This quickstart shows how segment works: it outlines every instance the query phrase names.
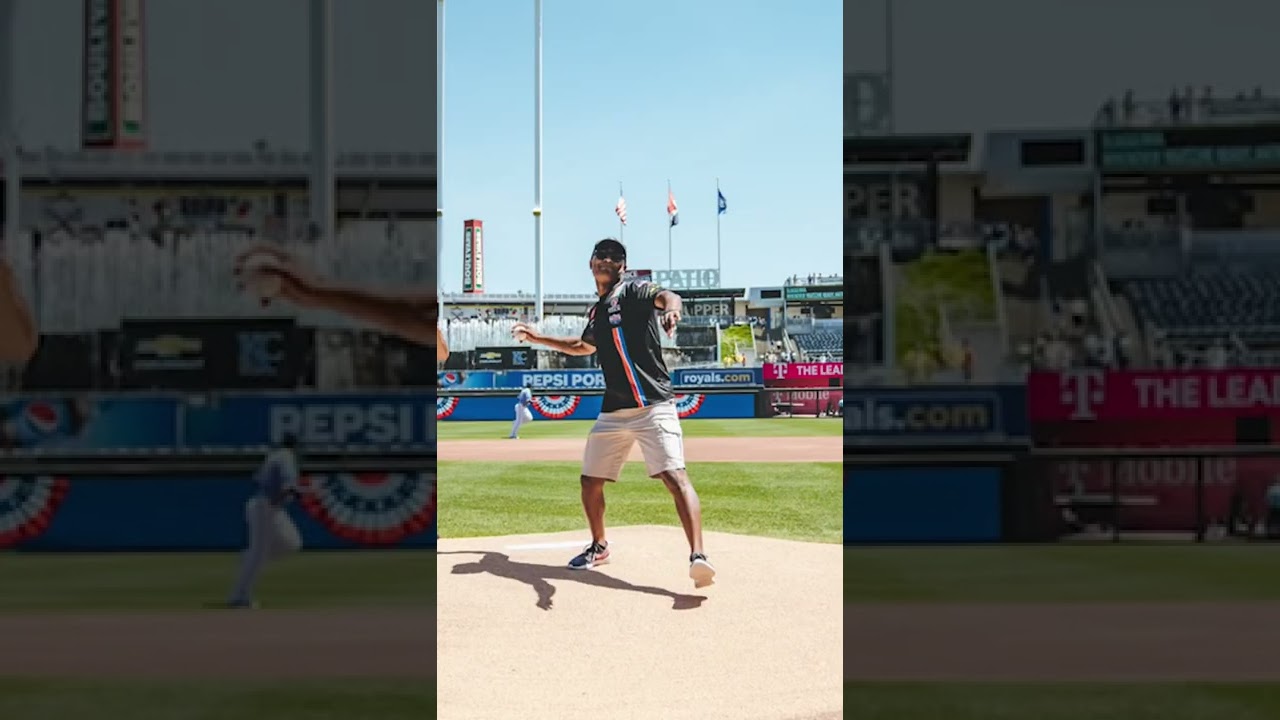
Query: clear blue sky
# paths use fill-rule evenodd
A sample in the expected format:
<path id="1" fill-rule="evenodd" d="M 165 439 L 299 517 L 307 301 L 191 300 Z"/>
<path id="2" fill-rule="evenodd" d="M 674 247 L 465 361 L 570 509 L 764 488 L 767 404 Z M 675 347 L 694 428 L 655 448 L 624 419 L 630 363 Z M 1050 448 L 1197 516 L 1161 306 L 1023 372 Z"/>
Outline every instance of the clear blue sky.
<path id="1" fill-rule="evenodd" d="M 713 268 L 716 261 L 716 177 L 729 207 L 721 221 L 724 285 L 733 286 L 777 285 L 790 275 L 837 271 L 841 264 L 842 8 L 836 0 L 782 3 L 753 0 L 543 0 L 543 128 L 544 291 L 591 292 L 588 256 L 595 239 L 619 234 L 614 208 L 622 181 L 629 210 L 625 238 L 631 268 L 667 268 L 666 187 L 669 179 L 681 212 L 673 234 L 675 268 Z M 533 165 L 534 33 L 532 0 L 446 0 L 445 119 L 441 187 L 443 206 L 441 283 L 445 292 L 461 290 L 462 223 L 466 218 L 485 221 L 486 291 L 534 290 Z"/>

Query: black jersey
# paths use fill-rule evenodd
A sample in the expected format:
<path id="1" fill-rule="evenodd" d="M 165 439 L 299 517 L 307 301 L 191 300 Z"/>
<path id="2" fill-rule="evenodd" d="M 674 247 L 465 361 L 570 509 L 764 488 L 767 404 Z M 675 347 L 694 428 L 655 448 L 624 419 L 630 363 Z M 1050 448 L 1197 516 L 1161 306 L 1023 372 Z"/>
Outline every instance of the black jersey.
<path id="1" fill-rule="evenodd" d="M 670 375 L 662 356 L 661 329 L 654 302 L 663 289 L 650 281 L 621 281 L 588 312 L 587 325 L 581 340 L 597 347 L 598 361 L 606 381 L 602 413 L 628 408 L 646 407 L 673 399 Z"/>

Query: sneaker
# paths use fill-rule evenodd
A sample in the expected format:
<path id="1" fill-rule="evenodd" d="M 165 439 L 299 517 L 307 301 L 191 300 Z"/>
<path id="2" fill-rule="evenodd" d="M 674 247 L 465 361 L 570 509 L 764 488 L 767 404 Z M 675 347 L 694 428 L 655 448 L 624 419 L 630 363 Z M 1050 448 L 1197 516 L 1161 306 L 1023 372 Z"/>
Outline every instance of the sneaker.
<path id="1" fill-rule="evenodd" d="M 606 543 L 599 543 L 593 542 L 580 554 L 573 558 L 569 563 L 568 568 L 578 570 L 588 570 L 598 565 L 607 564 L 609 557 L 609 550 Z"/>
<path id="2" fill-rule="evenodd" d="M 713 584 L 716 572 L 715 568 L 711 565 L 704 554 L 699 553 L 695 553 L 690 555 L 690 567 L 689 574 L 690 578 L 694 580 L 695 587 L 700 588 Z"/>

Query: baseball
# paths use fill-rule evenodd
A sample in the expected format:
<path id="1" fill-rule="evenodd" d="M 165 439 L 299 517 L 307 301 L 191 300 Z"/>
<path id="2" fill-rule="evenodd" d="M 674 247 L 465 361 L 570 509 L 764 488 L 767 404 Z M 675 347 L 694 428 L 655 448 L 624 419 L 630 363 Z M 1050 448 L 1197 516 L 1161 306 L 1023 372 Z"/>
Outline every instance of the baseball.
<path id="1" fill-rule="evenodd" d="M 261 299 L 270 299 L 279 295 L 282 288 L 282 280 L 278 275 L 262 272 L 265 269 L 281 268 L 281 264 L 276 258 L 267 253 L 260 252 L 252 254 L 245 259 L 242 268 L 246 288 Z"/>

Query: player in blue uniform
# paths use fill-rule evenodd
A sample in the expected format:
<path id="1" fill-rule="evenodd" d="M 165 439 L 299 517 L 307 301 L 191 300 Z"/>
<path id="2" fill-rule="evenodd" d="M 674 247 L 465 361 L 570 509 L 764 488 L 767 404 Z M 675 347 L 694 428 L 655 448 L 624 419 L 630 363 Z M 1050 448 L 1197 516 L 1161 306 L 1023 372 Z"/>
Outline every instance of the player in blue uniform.
<path id="1" fill-rule="evenodd" d="M 239 577 L 228 602 L 231 607 L 244 608 L 255 607 L 253 592 L 263 566 L 268 562 L 300 549 L 301 541 L 298 529 L 287 513 L 287 505 L 298 496 L 299 472 L 295 438 L 289 435 L 275 448 L 270 451 L 253 476 L 253 482 L 256 488 L 254 495 L 244 506 L 249 538 L 248 546 L 243 553 Z"/>
<path id="2" fill-rule="evenodd" d="M 360 320 L 390 333 L 423 345 L 436 344 L 437 362 L 444 362 L 449 354 L 445 338 L 437 323 L 438 303 L 435 293 L 409 293 L 387 294 L 366 289 L 341 285 L 309 273 L 287 252 L 277 246 L 261 245 L 240 254 L 236 261 L 235 274 L 243 279 L 251 274 L 260 279 L 279 280 L 279 297 L 300 307 L 326 310 Z M 252 256 L 262 254 L 276 260 L 275 264 L 246 270 L 246 261 Z"/>
<path id="3" fill-rule="evenodd" d="M 519 428 L 524 424 L 533 421 L 533 417 L 530 407 L 532 403 L 532 395 L 530 383 L 526 382 L 525 387 L 520 390 L 517 402 L 514 407 L 515 417 L 513 425 L 509 439 L 518 439 L 519 435 Z"/>

